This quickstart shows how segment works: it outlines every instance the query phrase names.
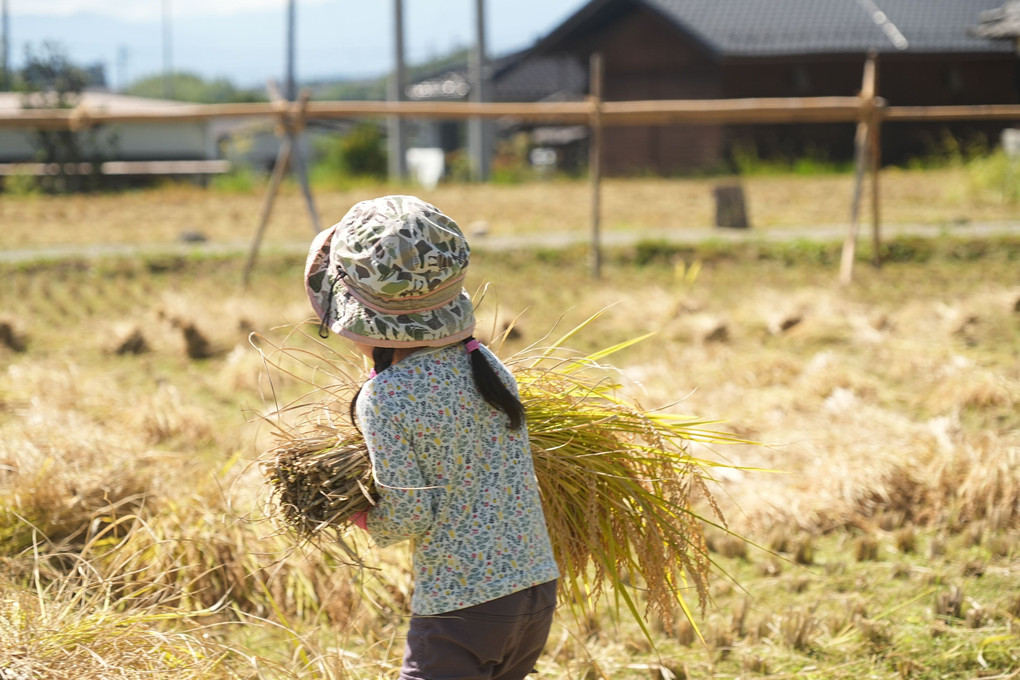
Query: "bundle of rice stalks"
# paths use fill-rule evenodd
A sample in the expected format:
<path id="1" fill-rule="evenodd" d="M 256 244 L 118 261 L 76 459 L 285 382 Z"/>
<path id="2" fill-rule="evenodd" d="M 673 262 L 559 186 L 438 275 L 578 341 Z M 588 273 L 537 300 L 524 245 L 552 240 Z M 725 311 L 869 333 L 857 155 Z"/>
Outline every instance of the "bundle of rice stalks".
<path id="1" fill-rule="evenodd" d="M 564 350 L 562 344 L 592 319 L 548 347 L 527 349 L 505 360 L 517 379 L 525 412 L 548 528 L 561 574 L 561 595 L 574 611 L 587 618 L 603 593 L 611 589 L 644 628 L 645 624 L 637 602 L 628 591 L 636 587 L 644 592 L 647 610 L 656 614 L 666 629 L 671 628 L 677 610 L 694 623 L 687 596 L 693 592 L 702 610 L 706 604 L 711 566 L 703 528 L 725 524 L 706 484 L 712 464 L 689 455 L 687 442 L 735 443 L 744 441 L 732 435 L 709 429 L 710 421 L 643 409 L 640 405 L 619 395 L 620 386 L 609 379 L 613 372 L 599 363 L 603 357 L 645 339 L 641 338 L 583 357 Z M 313 538 L 328 527 L 344 545 L 341 535 L 352 512 L 369 508 L 372 501 L 370 462 L 356 429 L 338 424 L 347 418 L 333 404 L 344 403 L 335 385 L 325 390 L 329 400 L 310 405 L 314 417 L 291 432 L 277 423 L 285 441 L 267 453 L 263 468 L 274 491 L 279 517 L 304 537 Z M 716 519 L 707 518 L 694 509 L 700 502 Z M 335 376 L 342 385 L 356 384 L 348 375 Z"/>
<path id="2" fill-rule="evenodd" d="M 638 607 L 622 584 L 638 585 L 644 592 L 648 609 L 656 614 L 666 629 L 671 631 L 677 606 L 689 620 L 692 616 L 685 593 L 694 592 L 702 610 L 707 602 L 710 564 L 703 527 L 724 521 L 706 485 L 706 463 L 689 456 L 685 443 L 693 439 L 720 441 L 726 436 L 704 430 L 705 421 L 646 411 L 614 394 L 619 386 L 605 379 L 605 371 L 587 358 L 547 367 L 514 368 L 527 414 L 536 475 L 541 489 L 547 523 L 566 595 L 582 607 L 598 601 L 605 585 L 611 585 L 639 621 Z M 694 505 L 700 499 L 715 516 L 715 522 L 697 513 Z"/>
<path id="3" fill-rule="evenodd" d="M 261 464 L 263 472 L 272 488 L 274 502 L 284 523 L 301 537 L 313 539 L 325 529 L 340 529 L 357 512 L 369 510 L 376 500 L 369 456 L 364 442 L 355 431 L 319 423 L 312 431 L 284 437 L 280 444 L 268 452 Z"/>

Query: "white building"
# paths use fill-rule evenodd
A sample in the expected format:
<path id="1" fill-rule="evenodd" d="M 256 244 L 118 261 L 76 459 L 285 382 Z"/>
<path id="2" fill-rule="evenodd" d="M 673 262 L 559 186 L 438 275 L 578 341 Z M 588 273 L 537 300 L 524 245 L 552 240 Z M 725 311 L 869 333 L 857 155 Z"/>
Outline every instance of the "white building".
<path id="1" fill-rule="evenodd" d="M 217 140 L 229 128 L 237 125 L 237 121 L 171 121 L 105 125 L 95 128 L 95 146 L 105 160 L 132 161 L 182 160 L 212 160 L 221 158 Z M 123 113 L 161 111 L 190 106 L 183 102 L 144 98 L 99 91 L 87 91 L 81 95 L 80 103 L 88 111 L 101 111 Z M 0 163 L 19 163 L 35 161 L 35 147 L 32 141 L 33 129 L 0 126 Z M 23 110 L 23 94 L 0 91 L 0 115 L 9 116 Z"/>

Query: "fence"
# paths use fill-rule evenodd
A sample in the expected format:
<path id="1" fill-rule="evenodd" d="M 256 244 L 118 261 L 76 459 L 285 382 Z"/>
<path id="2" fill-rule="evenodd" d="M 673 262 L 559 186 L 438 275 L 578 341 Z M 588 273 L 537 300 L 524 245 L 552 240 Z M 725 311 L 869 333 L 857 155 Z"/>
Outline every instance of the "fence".
<path id="1" fill-rule="evenodd" d="M 859 208 L 865 174 L 871 177 L 871 206 L 875 258 L 879 256 L 880 233 L 879 172 L 881 153 L 879 130 L 882 124 L 905 121 L 1020 120 L 1020 105 L 916 106 L 889 106 L 876 92 L 876 56 L 870 54 L 865 63 L 861 92 L 854 97 L 764 98 L 712 100 L 603 101 L 602 96 L 602 58 L 596 53 L 591 59 L 589 95 L 586 101 L 521 103 L 365 101 L 310 101 L 307 91 L 295 102 L 283 100 L 271 85 L 271 103 L 194 105 L 167 111 L 114 112 L 79 108 L 68 110 L 26 110 L 0 116 L 0 127 L 79 130 L 95 125 L 208 120 L 222 118 L 276 118 L 283 141 L 263 204 L 245 275 L 247 283 L 281 179 L 291 163 L 295 139 L 309 119 L 354 119 L 375 116 L 460 120 L 478 118 L 511 118 L 523 121 L 589 126 L 589 169 L 591 188 L 591 266 L 593 276 L 600 277 L 600 201 L 602 129 L 609 125 L 856 123 L 855 171 L 850 224 L 843 248 L 839 278 L 846 284 L 851 281 L 859 223 Z M 318 231 L 318 220 L 305 174 L 298 163 L 299 177 L 314 227 Z"/>

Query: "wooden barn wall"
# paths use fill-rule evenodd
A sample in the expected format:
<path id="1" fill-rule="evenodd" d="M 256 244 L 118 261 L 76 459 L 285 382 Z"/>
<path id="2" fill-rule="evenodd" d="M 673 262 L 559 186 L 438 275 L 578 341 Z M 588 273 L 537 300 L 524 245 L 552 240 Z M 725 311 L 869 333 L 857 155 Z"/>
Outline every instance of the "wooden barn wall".
<path id="1" fill-rule="evenodd" d="M 878 64 L 878 92 L 890 105 L 913 106 L 980 104 L 1009 104 L 1017 102 L 1017 61 L 1009 55 L 993 54 L 955 55 L 881 55 Z M 864 56 L 815 57 L 800 58 L 731 60 L 724 67 L 724 97 L 801 97 L 854 95 L 860 90 Z M 737 145 L 746 149 L 753 146 L 761 157 L 790 157 L 808 155 L 836 160 L 849 159 L 853 152 L 853 126 L 839 124 L 811 124 L 794 126 L 731 126 L 726 129 L 724 145 L 728 151 Z M 977 142 L 996 143 L 1002 129 L 1011 125 L 1007 120 L 981 122 L 937 123 L 906 122 L 887 125 L 883 130 L 883 161 L 895 163 L 938 152 L 944 147 L 947 134 L 964 143 Z"/>
<path id="2" fill-rule="evenodd" d="M 676 32 L 645 10 L 638 10 L 618 20 L 600 42 L 605 64 L 603 97 L 607 100 L 618 101 L 653 99 L 708 99 L 721 97 L 718 67 L 708 56 L 691 42 L 678 40 Z M 609 175 L 624 175 L 648 172 L 665 175 L 716 165 L 719 161 L 723 136 L 722 126 L 714 125 L 672 126 L 610 126 L 605 129 L 604 170 Z"/>

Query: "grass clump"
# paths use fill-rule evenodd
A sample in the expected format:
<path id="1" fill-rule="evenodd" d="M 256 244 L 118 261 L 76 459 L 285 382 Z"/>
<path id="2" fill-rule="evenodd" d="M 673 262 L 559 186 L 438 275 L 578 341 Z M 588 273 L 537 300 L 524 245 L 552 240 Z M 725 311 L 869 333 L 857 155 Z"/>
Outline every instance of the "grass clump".
<path id="1" fill-rule="evenodd" d="M 187 623 L 199 613 L 132 606 L 130 591 L 125 593 L 125 584 L 96 577 L 87 563 L 79 563 L 79 578 L 36 585 L 32 589 L 0 580 L 0 640 L 0 676 L 7 680 L 26 680 L 40 678 L 120 678 L 126 680 L 171 676 L 185 680 L 220 680 L 248 677 L 238 662 L 243 659 Z"/>

